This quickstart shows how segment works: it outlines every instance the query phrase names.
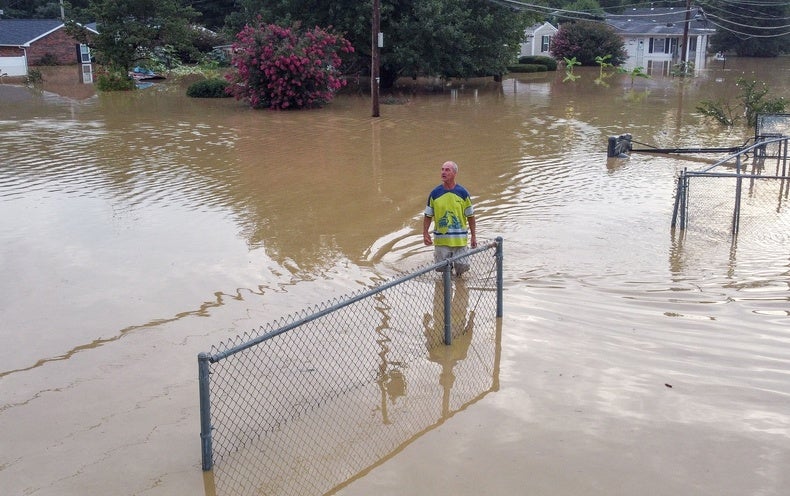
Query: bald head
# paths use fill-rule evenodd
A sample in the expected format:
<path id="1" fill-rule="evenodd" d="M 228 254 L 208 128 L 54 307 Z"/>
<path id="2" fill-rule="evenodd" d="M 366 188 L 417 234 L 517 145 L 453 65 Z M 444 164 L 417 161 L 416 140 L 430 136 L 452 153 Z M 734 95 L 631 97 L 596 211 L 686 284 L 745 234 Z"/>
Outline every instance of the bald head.
<path id="1" fill-rule="evenodd" d="M 453 161 L 446 161 L 443 165 L 442 167 L 451 167 L 453 171 L 453 172 L 457 174 L 458 170 L 458 164 Z"/>
<path id="2" fill-rule="evenodd" d="M 441 172 L 441 177 L 443 185 L 447 189 L 453 189 L 456 185 L 455 178 L 458 170 L 458 166 L 455 162 L 451 161 L 447 161 L 442 165 Z"/>

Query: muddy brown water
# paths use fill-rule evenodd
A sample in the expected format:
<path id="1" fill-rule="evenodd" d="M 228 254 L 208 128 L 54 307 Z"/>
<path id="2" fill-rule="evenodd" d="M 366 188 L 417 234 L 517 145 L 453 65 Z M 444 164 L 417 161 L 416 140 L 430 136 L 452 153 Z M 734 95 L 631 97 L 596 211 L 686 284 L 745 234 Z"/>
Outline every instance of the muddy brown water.
<path id="1" fill-rule="evenodd" d="M 196 355 L 220 340 L 430 261 L 431 251 L 421 243 L 421 212 L 444 159 L 460 163 L 459 180 L 474 196 L 480 238 L 503 237 L 505 245 L 505 297 L 499 389 L 420 436 L 367 473 L 339 482 L 338 494 L 641 494 L 775 495 L 786 494 L 790 461 L 790 237 L 785 204 L 774 201 L 765 208 L 776 211 L 731 241 L 728 234 L 694 222 L 682 238 L 670 229 L 677 173 L 707 164 L 712 157 L 634 154 L 628 159 L 606 159 L 607 136 L 629 132 L 640 143 L 660 147 L 727 146 L 742 144 L 752 130 L 720 128 L 694 111 L 702 99 L 734 99 L 738 76 L 760 78 L 776 96 L 790 97 L 790 59 L 728 59 L 725 67 L 714 61 L 687 82 L 657 74 L 648 80 L 620 75 L 599 79 L 597 69 L 576 70 L 579 80 L 564 81 L 564 72 L 507 78 L 500 84 L 457 83 L 430 94 L 404 92 L 374 120 L 366 95 L 342 95 L 324 109 L 300 112 L 253 111 L 232 100 L 186 99 L 183 86 L 167 81 L 133 93 L 98 94 L 54 70 L 42 90 L 0 84 L 0 467 L 0 486 L 7 495 L 194 494 L 208 493 L 200 468 Z"/>

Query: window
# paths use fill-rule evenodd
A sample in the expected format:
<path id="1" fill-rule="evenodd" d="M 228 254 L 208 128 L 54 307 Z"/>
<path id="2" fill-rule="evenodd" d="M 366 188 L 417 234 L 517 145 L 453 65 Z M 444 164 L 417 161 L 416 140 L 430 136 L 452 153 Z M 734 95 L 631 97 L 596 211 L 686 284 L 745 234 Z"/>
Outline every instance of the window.
<path id="1" fill-rule="evenodd" d="M 665 38 L 650 38 L 649 45 L 649 49 L 648 53 L 670 53 L 670 46 L 669 39 Z"/>
<path id="2" fill-rule="evenodd" d="M 549 52 L 550 48 L 551 40 L 551 36 L 549 35 L 543 35 L 541 38 L 541 52 L 546 53 L 544 52 Z"/>
<path id="3" fill-rule="evenodd" d="M 84 44 L 80 44 L 79 47 L 80 63 L 87 64 L 91 62 L 90 50 L 88 46 Z"/>
<path id="4" fill-rule="evenodd" d="M 82 64 L 82 69 L 81 73 L 82 75 L 82 82 L 86 84 L 93 83 L 92 66 L 89 62 L 88 64 Z"/>
<path id="5" fill-rule="evenodd" d="M 650 38 L 650 47 L 647 51 L 647 53 L 660 53 L 664 51 L 664 38 Z"/>

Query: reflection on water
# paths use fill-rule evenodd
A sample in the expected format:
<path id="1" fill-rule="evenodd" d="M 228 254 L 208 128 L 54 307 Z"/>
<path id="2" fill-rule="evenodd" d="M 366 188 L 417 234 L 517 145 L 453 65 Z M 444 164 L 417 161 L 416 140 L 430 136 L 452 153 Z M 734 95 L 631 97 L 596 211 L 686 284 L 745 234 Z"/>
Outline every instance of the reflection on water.
<path id="1" fill-rule="evenodd" d="M 481 237 L 505 237 L 506 316 L 503 331 L 503 386 L 513 394 L 498 394 L 493 421 L 506 425 L 511 411 L 529 411 L 547 426 L 558 420 L 524 403 L 515 392 L 529 387 L 532 400 L 548 406 L 573 400 L 600 420 L 578 423 L 579 438 L 615 436 L 605 422 L 619 420 L 650 440 L 652 420 L 736 432 L 753 453 L 779 452 L 761 465 L 741 457 L 747 487 L 779 488 L 771 460 L 786 460 L 790 420 L 785 408 L 790 389 L 790 261 L 786 235 L 766 216 L 755 229 L 743 223 L 736 241 L 702 224 L 692 224 L 683 237 L 669 230 L 677 172 L 709 163 L 713 158 L 638 155 L 610 161 L 606 157 L 607 136 L 631 132 L 635 141 L 657 147 L 739 146 L 751 130 L 718 128 L 694 111 L 701 99 L 734 97 L 739 76 L 764 80 L 777 96 L 790 97 L 788 60 L 732 60 L 723 68 L 714 63 L 694 79 L 612 77 L 597 85 L 598 69 L 577 71 L 578 80 L 564 82 L 562 73 L 519 76 L 494 87 L 469 84 L 440 93 L 410 95 L 403 105 L 383 105 L 380 119 L 370 119 L 368 98 L 344 94 L 325 109 L 303 112 L 257 112 L 230 100 L 189 100 L 173 81 L 130 93 L 75 95 L 0 85 L 0 322 L 0 373 L 5 454 L 0 456 L 0 477 L 11 493 L 82 494 L 80 487 L 97 486 L 116 493 L 139 494 L 152 487 L 200 489 L 194 356 L 208 344 L 430 260 L 430 250 L 422 246 L 420 216 L 438 164 L 451 158 L 460 164 L 459 180 L 474 197 Z M 408 375 L 391 363 L 374 401 L 379 405 L 385 395 L 389 422 L 414 389 Z M 696 394 L 664 411 L 649 383 L 656 375 L 668 383 L 694 385 Z M 584 381 L 552 388 L 544 371 L 576 367 Z M 459 383 L 459 368 L 471 362 L 469 352 L 439 381 Z M 136 474 L 115 475 L 133 453 L 138 462 Z M 62 412 L 57 434 L 46 427 L 55 407 Z M 138 456 L 137 450 L 171 453 L 171 457 Z M 732 470 L 711 483 L 726 487 Z M 50 464 L 54 452 L 75 454 Z M 103 398 L 103 403 L 82 404 L 83 398 Z M 759 436 L 768 432 L 783 444 Z"/>

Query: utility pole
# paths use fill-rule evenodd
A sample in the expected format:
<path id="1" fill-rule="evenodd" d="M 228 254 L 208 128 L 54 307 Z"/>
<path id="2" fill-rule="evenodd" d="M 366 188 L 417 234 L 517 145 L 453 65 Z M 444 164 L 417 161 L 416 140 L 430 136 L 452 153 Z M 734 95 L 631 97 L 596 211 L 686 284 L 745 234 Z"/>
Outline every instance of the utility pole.
<path id="1" fill-rule="evenodd" d="M 684 76 L 687 72 L 688 46 L 689 29 L 689 25 L 691 18 L 690 12 L 691 6 L 691 0 L 686 0 L 686 5 L 685 20 L 684 24 L 682 45 L 681 54 L 681 66 Z"/>
<path id="2" fill-rule="evenodd" d="M 61 20 L 65 21 L 65 13 L 64 9 L 63 0 L 61 0 L 59 1 L 60 7 Z"/>
<path id="3" fill-rule="evenodd" d="M 379 68 L 380 62 L 379 58 L 380 22 L 380 0 L 373 0 L 372 26 L 371 45 L 371 86 L 372 108 L 372 117 L 379 117 Z"/>

